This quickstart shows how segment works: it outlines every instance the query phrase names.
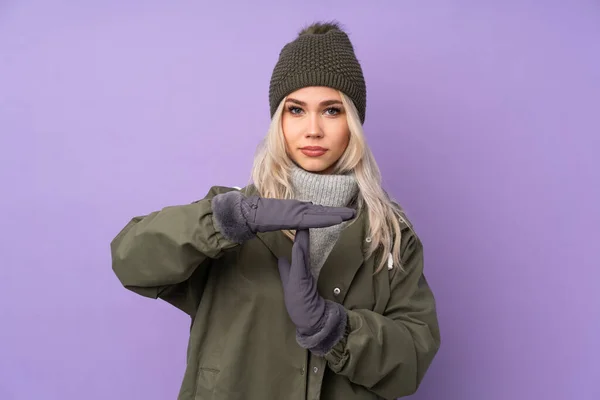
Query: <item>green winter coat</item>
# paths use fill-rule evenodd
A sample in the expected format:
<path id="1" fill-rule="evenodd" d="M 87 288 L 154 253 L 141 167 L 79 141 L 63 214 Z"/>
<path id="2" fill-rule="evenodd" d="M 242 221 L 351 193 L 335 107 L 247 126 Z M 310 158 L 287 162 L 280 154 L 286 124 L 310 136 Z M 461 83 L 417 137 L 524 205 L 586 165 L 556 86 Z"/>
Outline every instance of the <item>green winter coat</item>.
<path id="1" fill-rule="evenodd" d="M 366 212 L 361 212 L 342 232 L 319 275 L 318 290 L 325 299 L 341 303 L 347 310 L 349 322 L 345 337 L 324 357 L 314 356 L 296 343 L 295 328 L 286 311 L 276 257 L 291 257 L 292 241 L 281 232 L 258 233 L 257 237 L 240 245 L 226 240 L 213 224 L 211 200 L 216 194 L 237 189 L 213 186 L 205 198 L 189 205 L 171 206 L 145 216 L 133 218 L 112 241 L 111 246 L 114 273 L 125 287 L 143 296 L 163 299 L 191 316 L 192 321 L 187 357 L 187 365 L 178 400 L 317 400 L 358 400 L 391 399 L 415 393 L 441 343 L 434 298 L 423 274 L 423 253 L 421 241 L 407 226 L 402 225 L 401 258 L 404 270 L 395 268 L 374 274 L 380 254 L 365 258 L 370 239 L 366 235 L 368 224 Z"/>

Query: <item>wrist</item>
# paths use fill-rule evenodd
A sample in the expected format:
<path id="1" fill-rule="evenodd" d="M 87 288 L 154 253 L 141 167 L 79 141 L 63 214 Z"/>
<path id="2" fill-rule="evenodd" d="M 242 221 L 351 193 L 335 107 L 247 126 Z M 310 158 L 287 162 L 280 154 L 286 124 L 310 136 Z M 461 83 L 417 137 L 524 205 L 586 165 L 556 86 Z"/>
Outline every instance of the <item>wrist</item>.
<path id="1" fill-rule="evenodd" d="M 231 191 L 225 193 L 219 194 L 212 198 L 211 203 L 213 214 L 213 221 L 216 228 L 224 237 L 233 242 L 241 243 L 254 237 L 255 235 L 250 228 L 247 223 L 246 215 L 248 215 L 250 206 L 245 201 L 245 196 L 241 193 L 237 191 Z"/>
<path id="2" fill-rule="evenodd" d="M 296 338 L 299 345 L 304 348 L 308 349 L 313 353 L 317 355 L 322 356 L 327 353 L 344 337 L 347 324 L 347 314 L 344 307 L 337 303 L 325 299 L 325 310 L 323 316 L 315 327 L 309 330 L 305 329 L 297 328 L 296 333 Z"/>

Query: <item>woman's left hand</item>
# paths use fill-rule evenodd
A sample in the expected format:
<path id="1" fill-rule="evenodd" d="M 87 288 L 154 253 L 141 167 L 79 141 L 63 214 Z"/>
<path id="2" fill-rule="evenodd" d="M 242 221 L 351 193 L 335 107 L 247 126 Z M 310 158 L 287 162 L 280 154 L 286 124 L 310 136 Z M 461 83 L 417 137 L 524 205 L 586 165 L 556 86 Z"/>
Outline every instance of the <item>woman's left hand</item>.
<path id="1" fill-rule="evenodd" d="M 292 263 L 282 257 L 278 261 L 279 270 L 283 285 L 285 304 L 289 315 L 296 326 L 300 334 L 306 335 L 310 335 L 316 332 L 322 324 L 322 320 L 325 314 L 325 300 L 318 294 L 316 282 L 310 271 L 309 230 L 297 230 L 292 250 Z"/>
<path id="2" fill-rule="evenodd" d="M 316 355 L 322 356 L 331 350 L 334 345 L 345 336 L 347 324 L 347 314 L 345 308 L 340 304 L 325 299 L 319 295 L 316 282 L 310 271 L 309 230 L 297 230 L 292 250 L 292 260 L 291 265 L 286 259 L 280 258 L 278 264 L 283 286 L 285 304 L 289 315 L 296 327 L 296 338 L 299 345 L 304 348 L 308 349 Z"/>

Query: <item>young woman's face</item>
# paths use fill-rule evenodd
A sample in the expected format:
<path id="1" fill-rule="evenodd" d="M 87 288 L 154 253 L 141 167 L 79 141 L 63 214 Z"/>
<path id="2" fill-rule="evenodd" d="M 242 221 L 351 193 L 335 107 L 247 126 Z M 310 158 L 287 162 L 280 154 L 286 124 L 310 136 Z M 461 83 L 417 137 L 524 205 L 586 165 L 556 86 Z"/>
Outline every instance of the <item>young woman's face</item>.
<path id="1" fill-rule="evenodd" d="M 284 107 L 282 118 L 282 126 L 288 154 L 296 164 L 307 171 L 326 174 L 331 173 L 336 163 L 346 149 L 349 141 L 350 133 L 343 104 L 338 91 L 327 87 L 305 87 L 288 95 Z"/>

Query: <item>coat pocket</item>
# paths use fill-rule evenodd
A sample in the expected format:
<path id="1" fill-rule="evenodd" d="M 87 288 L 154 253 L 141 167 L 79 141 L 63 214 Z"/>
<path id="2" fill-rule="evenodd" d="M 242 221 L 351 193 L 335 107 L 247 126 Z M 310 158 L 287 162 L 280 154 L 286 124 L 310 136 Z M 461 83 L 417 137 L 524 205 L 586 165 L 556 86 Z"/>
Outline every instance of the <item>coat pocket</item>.
<path id="1" fill-rule="evenodd" d="M 196 394 L 195 398 L 202 399 L 212 399 L 212 395 L 214 391 L 216 384 L 217 379 L 220 372 L 219 370 L 212 368 L 206 368 L 200 367 L 198 371 L 196 386 Z"/>

